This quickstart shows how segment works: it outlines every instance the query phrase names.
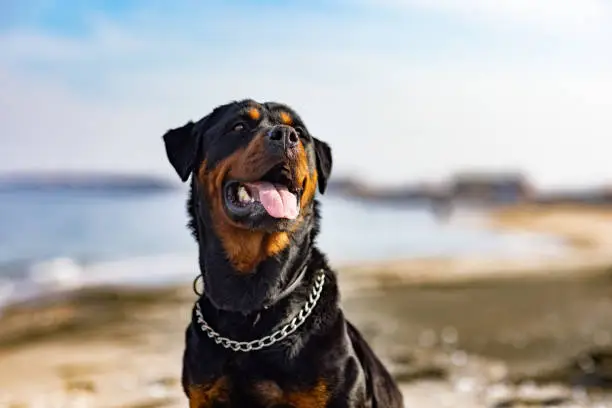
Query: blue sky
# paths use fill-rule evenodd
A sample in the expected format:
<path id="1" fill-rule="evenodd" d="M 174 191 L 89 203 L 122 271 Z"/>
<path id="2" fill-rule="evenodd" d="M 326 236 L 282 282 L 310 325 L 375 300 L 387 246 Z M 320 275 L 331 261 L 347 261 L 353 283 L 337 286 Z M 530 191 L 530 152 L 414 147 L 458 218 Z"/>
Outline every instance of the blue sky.
<path id="1" fill-rule="evenodd" d="M 525 169 L 542 185 L 593 184 L 612 182 L 612 165 L 608 154 L 612 147 L 612 2 L 605 0 L 453 0 L 207 1 L 115 0 L 71 1 L 33 0 L 26 2 L 0 0 L 0 115 L 0 172 L 19 170 L 74 169 L 150 172 L 171 177 L 160 139 L 165 130 L 206 115 L 215 105 L 244 97 L 285 102 L 297 108 L 315 135 L 333 144 L 337 174 L 355 172 L 375 182 L 392 183 L 439 178 L 462 168 Z"/>

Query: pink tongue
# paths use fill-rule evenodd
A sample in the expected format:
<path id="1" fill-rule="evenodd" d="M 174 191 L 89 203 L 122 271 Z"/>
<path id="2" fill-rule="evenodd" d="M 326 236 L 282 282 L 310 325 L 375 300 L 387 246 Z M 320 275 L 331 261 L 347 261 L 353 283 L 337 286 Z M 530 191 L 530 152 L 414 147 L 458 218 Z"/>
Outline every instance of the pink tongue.
<path id="1" fill-rule="evenodd" d="M 257 182 L 253 183 L 249 183 L 248 186 L 250 188 L 252 196 L 260 201 L 270 216 L 277 218 L 295 219 L 298 215 L 297 197 L 289 191 L 286 187 L 266 182 Z"/>

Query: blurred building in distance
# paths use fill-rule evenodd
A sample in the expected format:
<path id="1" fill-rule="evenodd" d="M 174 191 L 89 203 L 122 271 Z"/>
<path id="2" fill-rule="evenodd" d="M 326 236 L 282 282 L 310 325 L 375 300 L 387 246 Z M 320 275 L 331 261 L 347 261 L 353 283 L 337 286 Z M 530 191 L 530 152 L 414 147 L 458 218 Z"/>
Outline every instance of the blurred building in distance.
<path id="1" fill-rule="evenodd" d="M 456 203 L 493 204 L 507 204 L 521 202 L 531 200 L 534 196 L 535 191 L 532 185 L 526 176 L 520 172 L 460 172 L 451 177 L 449 184 L 449 196 L 452 201 Z"/>

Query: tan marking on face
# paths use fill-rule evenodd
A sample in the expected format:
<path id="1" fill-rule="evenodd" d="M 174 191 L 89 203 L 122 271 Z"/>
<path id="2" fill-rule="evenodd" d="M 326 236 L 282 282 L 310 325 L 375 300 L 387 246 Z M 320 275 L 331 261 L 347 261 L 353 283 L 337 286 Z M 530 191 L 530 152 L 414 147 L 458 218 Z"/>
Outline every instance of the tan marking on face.
<path id="1" fill-rule="evenodd" d="M 254 107 L 250 107 L 247 112 L 249 116 L 252 120 L 259 120 L 260 116 L 261 118 L 261 113 L 258 109 Z"/>
<path id="2" fill-rule="evenodd" d="M 279 232 L 269 233 L 249 230 L 231 220 L 225 210 L 223 200 L 223 187 L 225 179 L 247 180 L 260 173 L 262 169 L 269 165 L 265 152 L 263 135 L 259 135 L 244 149 L 238 151 L 222 161 L 213 169 L 207 170 L 205 161 L 200 167 L 198 174 L 198 180 L 205 188 L 206 198 L 209 203 L 213 227 L 223 246 L 230 262 L 236 270 L 245 273 L 253 272 L 258 264 L 267 258 L 277 255 L 289 245 L 290 239 L 287 232 Z"/>
<path id="3" fill-rule="evenodd" d="M 284 111 L 281 111 L 279 115 L 281 122 L 285 125 L 291 126 L 293 123 L 293 119 L 289 113 Z"/>
<path id="4" fill-rule="evenodd" d="M 312 201 L 315 195 L 318 175 L 314 168 L 311 173 L 309 166 L 309 161 L 307 152 L 303 145 L 300 141 L 298 147 L 296 165 L 295 167 L 296 171 L 296 179 L 303 190 L 300 205 L 302 209 L 306 208 Z"/>

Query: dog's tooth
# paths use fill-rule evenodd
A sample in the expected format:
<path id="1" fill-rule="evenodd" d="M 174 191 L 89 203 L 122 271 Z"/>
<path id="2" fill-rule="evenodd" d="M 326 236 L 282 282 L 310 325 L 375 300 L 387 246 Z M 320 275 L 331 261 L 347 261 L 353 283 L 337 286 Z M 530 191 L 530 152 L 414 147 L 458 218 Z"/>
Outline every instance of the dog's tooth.
<path id="1" fill-rule="evenodd" d="M 248 191 L 245 187 L 241 185 L 238 188 L 237 194 L 238 198 L 241 203 L 248 203 L 252 201 L 252 197 L 250 195 Z"/>

